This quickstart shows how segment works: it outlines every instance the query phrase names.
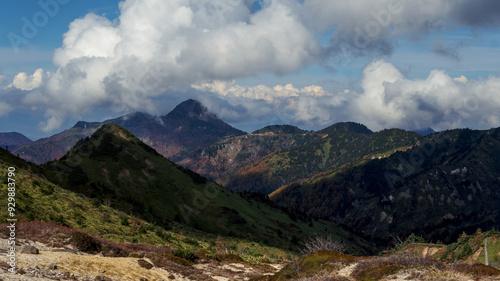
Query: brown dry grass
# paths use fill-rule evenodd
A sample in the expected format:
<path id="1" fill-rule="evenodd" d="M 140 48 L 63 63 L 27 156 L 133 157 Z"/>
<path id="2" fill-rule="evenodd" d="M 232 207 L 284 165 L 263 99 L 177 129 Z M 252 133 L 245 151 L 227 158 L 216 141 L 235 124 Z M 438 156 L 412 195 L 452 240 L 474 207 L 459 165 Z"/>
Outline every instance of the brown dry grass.
<path id="1" fill-rule="evenodd" d="M 396 276 L 402 271 L 412 269 L 418 269 L 419 271 L 413 270 L 407 278 L 414 280 L 437 280 L 450 281 L 454 280 L 458 281 L 467 280 L 481 280 L 485 278 L 496 277 L 500 277 L 500 270 L 481 264 L 466 264 L 460 263 L 448 264 L 429 258 L 423 258 L 405 255 L 397 255 L 387 257 L 373 258 L 360 262 L 355 268 L 351 276 L 357 280 L 363 281 L 382 280 L 388 276 Z"/>

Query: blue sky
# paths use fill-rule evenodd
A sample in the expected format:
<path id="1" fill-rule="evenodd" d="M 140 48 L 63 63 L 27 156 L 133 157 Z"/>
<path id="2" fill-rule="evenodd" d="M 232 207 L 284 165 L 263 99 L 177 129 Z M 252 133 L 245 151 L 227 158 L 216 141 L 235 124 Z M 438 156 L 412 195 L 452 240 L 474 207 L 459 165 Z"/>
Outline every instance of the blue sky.
<path id="1" fill-rule="evenodd" d="M 92 12 L 99 14 L 104 14 L 111 19 L 115 19 L 119 16 L 118 1 L 114 0 L 103 0 L 99 1 L 95 0 L 81 1 L 73 0 L 64 5 L 57 3 L 60 11 L 48 19 L 47 24 L 42 27 L 37 28 L 38 32 L 33 38 L 29 38 L 26 44 L 22 44 L 17 53 L 13 50 L 11 42 L 8 36 L 11 32 L 16 34 L 22 36 L 22 29 L 25 23 L 22 19 L 25 18 L 33 23 L 33 16 L 40 12 L 44 12 L 42 6 L 38 5 L 38 1 L 30 0 L 32 1 L 2 1 L 0 4 L 0 17 L 1 21 L 0 30 L 0 48 L 2 48 L 2 73 L 10 75 L 15 75 L 20 72 L 32 72 L 41 67 L 49 69 L 55 69 L 51 62 L 51 57 L 54 50 L 61 46 L 64 33 L 68 31 L 68 27 L 71 22 L 78 18 L 84 17 L 87 13 Z M 49 1 L 42 1 L 42 3 L 52 3 Z M 53 6 L 48 6 L 51 10 Z"/>
<path id="2" fill-rule="evenodd" d="M 79 120 L 100 121 L 136 111 L 162 115 L 187 98 L 199 99 L 220 117 L 234 126 L 249 131 L 273 123 L 289 123 L 305 129 L 318 129 L 340 121 L 354 121 L 363 123 L 373 130 L 394 127 L 417 129 L 428 127 L 439 129 L 466 127 L 481 129 L 500 126 L 499 106 L 500 24 L 500 8 L 497 0 L 470 1 L 426 0 L 419 4 L 391 0 L 359 1 L 293 0 L 274 0 L 259 2 L 244 0 L 187 1 L 126 0 L 120 8 L 117 0 L 42 0 L 38 1 L 1 1 L 0 6 L 0 132 L 18 131 L 33 139 L 51 135 L 70 127 Z"/>

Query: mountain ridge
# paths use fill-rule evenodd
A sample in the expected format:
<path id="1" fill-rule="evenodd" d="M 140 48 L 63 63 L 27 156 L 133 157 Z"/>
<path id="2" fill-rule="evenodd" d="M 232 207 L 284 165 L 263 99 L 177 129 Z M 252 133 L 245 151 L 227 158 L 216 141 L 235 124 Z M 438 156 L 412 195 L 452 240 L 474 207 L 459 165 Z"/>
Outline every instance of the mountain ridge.
<path id="1" fill-rule="evenodd" d="M 218 118 L 215 114 L 210 113 L 200 102 L 190 99 L 181 103 L 169 113 L 164 116 L 157 117 L 146 113 L 138 112 L 131 113 L 120 117 L 99 122 L 78 121 L 73 127 L 49 137 L 16 147 L 13 153 L 18 154 L 24 159 L 39 164 L 59 158 L 80 139 L 92 135 L 102 124 L 109 123 L 117 124 L 126 128 L 164 156 L 168 157 L 187 149 L 194 149 L 228 136 L 245 134 L 240 130 L 236 129 Z M 177 130 L 182 126 L 185 130 Z"/>
<path id="2" fill-rule="evenodd" d="M 248 165 L 231 175 L 226 175 L 217 181 L 230 189 L 240 191 L 254 191 L 268 194 L 280 187 L 298 180 L 306 179 L 318 173 L 334 169 L 348 163 L 359 161 L 368 155 L 385 152 L 389 150 L 411 145 L 417 141 L 421 136 L 415 133 L 397 129 L 389 129 L 374 133 L 363 125 L 351 122 L 343 122 L 328 127 L 318 132 L 324 135 L 306 144 L 283 151 L 270 154 L 256 162 Z"/>
<path id="3" fill-rule="evenodd" d="M 0 147 L 5 149 L 9 148 L 9 150 L 14 150 L 21 145 L 32 143 L 33 141 L 24 135 L 20 133 L 16 132 L 7 132 L 5 133 L 0 133 Z"/>
<path id="4" fill-rule="evenodd" d="M 294 235 L 302 236 L 315 231 L 322 233 L 326 231 L 338 237 L 346 237 L 351 234 L 330 222 L 316 222 L 314 227 L 305 222 L 294 220 L 287 214 L 276 208 L 244 198 L 210 181 L 205 178 L 166 159 L 125 129 L 113 124 L 105 124 L 90 137 L 81 140 L 61 159 L 44 164 L 47 178 L 73 191 L 95 199 L 125 213 L 131 213 L 140 218 L 168 228 L 173 221 L 205 232 L 245 238 L 252 237 L 267 244 L 286 244 L 292 247 L 291 241 Z M 352 245 L 360 252 L 366 243 L 361 238 L 356 238 L 362 246 Z M 301 234 L 296 234 L 296 229 L 301 229 Z"/>
<path id="5" fill-rule="evenodd" d="M 271 195 L 271 199 L 284 207 L 295 209 L 315 217 L 328 217 L 355 229 L 360 230 L 376 239 L 388 239 L 392 236 L 407 236 L 412 233 L 425 236 L 427 240 L 450 242 L 454 240 L 464 231 L 471 233 L 477 228 L 488 229 L 499 226 L 500 216 L 494 211 L 500 202 L 500 192 L 498 188 L 500 181 L 500 128 L 485 131 L 461 130 L 451 130 L 430 135 L 418 141 L 415 145 L 382 159 L 365 159 L 360 162 L 339 168 L 328 174 L 316 177 L 305 182 L 297 182 L 282 188 L 277 192 Z"/>

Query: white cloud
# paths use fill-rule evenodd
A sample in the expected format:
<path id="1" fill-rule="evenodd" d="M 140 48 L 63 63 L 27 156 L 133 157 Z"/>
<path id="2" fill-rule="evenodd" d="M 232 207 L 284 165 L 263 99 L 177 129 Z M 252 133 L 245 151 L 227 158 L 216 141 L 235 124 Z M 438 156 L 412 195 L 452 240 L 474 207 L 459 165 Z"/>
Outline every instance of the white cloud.
<path id="1" fill-rule="evenodd" d="M 232 110 L 229 116 L 227 111 L 219 105 L 214 105 L 209 101 L 203 101 L 210 104 L 209 109 L 214 110 L 219 117 L 227 118 L 234 122 L 239 122 L 264 118 L 269 122 L 274 123 L 283 123 L 316 128 L 319 128 L 330 125 L 336 120 L 341 121 L 345 113 L 343 107 L 354 95 L 347 90 L 340 93 L 331 93 L 324 90 L 321 86 L 313 85 L 299 89 L 290 84 L 271 87 L 261 85 L 250 87 L 236 85 L 235 82 L 216 81 L 194 84 L 192 87 L 201 91 L 206 91 L 214 93 L 228 101 L 233 108 L 238 108 L 240 112 L 239 114 Z"/>
<path id="2" fill-rule="evenodd" d="M 350 104 L 350 109 L 355 120 L 363 123 L 375 130 L 392 127 L 411 129 L 419 129 L 429 127 L 436 129 L 448 129 L 460 127 L 481 127 L 486 128 L 498 126 L 500 101 L 500 96 L 496 93 L 500 92 L 500 77 L 491 77 L 484 81 L 468 80 L 463 75 L 459 78 L 452 78 L 442 70 L 433 70 L 426 79 L 409 79 L 405 77 L 391 64 L 383 60 L 373 62 L 365 68 L 362 85 L 363 93 Z"/>
<path id="3" fill-rule="evenodd" d="M 272 88 L 264 85 L 260 85 L 251 87 L 236 85 L 234 81 L 230 82 L 217 80 L 216 81 L 204 82 L 193 84 L 192 87 L 198 90 L 213 92 L 223 96 L 241 97 L 264 100 L 268 102 L 273 102 L 277 99 L 282 98 L 287 98 L 303 96 L 319 97 L 326 96 L 331 96 L 334 94 L 326 92 L 321 86 L 314 85 L 308 86 L 301 89 L 295 88 L 293 84 L 281 85 L 277 85 Z"/>
<path id="4" fill-rule="evenodd" d="M 464 84 L 465 84 L 469 81 L 468 80 L 464 75 L 459 76 L 461 77 L 456 77 L 452 79 L 455 81 L 460 82 Z"/>
<path id="5" fill-rule="evenodd" d="M 157 113 L 152 99 L 166 91 L 208 79 L 229 79 L 254 75 L 263 71 L 281 74 L 297 71 L 317 58 L 320 50 L 313 36 L 303 25 L 297 15 L 299 4 L 284 0 L 267 1 L 262 9 L 252 14 L 248 6 L 250 1 L 236 0 L 174 0 L 170 1 L 156 0 L 127 0 L 120 3 L 120 18 L 114 23 L 105 18 L 91 13 L 71 23 L 60 48 L 55 51 L 53 61 L 58 68 L 42 90 L 29 94 L 23 102 L 47 108 L 46 115 L 50 120 L 63 119 L 69 115 L 76 115 L 90 111 L 95 107 L 108 106 L 119 112 L 135 110 Z M 44 132 L 54 128 L 59 122 L 49 121 L 43 127 Z M 25 89 L 32 89 L 41 84 L 32 79 L 30 85 L 17 85 Z"/>
<path id="6" fill-rule="evenodd" d="M 299 89 L 290 84 L 271 87 L 262 85 L 251 87 L 240 86 L 232 82 L 217 81 L 194 84 L 193 87 L 201 91 L 216 93 L 219 100 L 207 97 L 203 102 L 220 117 L 236 124 L 252 122 L 261 124 L 278 123 L 292 124 L 301 127 L 319 129 L 340 121 L 354 121 L 362 123 L 375 131 L 388 128 L 420 129 L 430 127 L 439 130 L 461 127 L 487 128 L 500 126 L 500 94 L 500 77 L 491 77 L 483 81 L 469 80 L 464 75 L 454 78 L 441 70 L 432 70 L 425 79 L 408 79 L 392 64 L 383 60 L 376 60 L 365 67 L 361 85 L 363 90 L 359 93 L 348 90 L 337 93 L 329 93 L 319 86 L 310 86 Z"/>
<path id="7" fill-rule="evenodd" d="M 0 75 L 0 84 L 4 83 L 6 80 L 7 79 L 6 76 L 2 75 Z"/>
<path id="8" fill-rule="evenodd" d="M 361 57 L 391 54 L 395 47 L 394 39 L 399 36 L 414 38 L 433 32 L 459 25 L 472 27 L 484 25 L 486 20 L 462 13 L 473 1 L 429 0 L 416 1 L 382 0 L 363 1 L 295 0 L 261 0 L 262 9 L 251 12 L 252 0 L 125 0 L 119 3 L 120 17 L 114 21 L 92 13 L 73 21 L 64 35 L 62 46 L 54 52 L 53 63 L 58 69 L 47 78 L 42 69 L 29 76 L 24 73 L 18 74 L 10 86 L 30 91 L 21 102 L 27 107 L 36 107 L 45 110 L 46 121 L 40 124 L 46 133 L 59 127 L 68 116 L 79 116 L 98 108 L 108 108 L 116 112 L 145 111 L 151 113 L 164 113 L 155 100 L 159 97 L 167 97 L 176 91 L 190 89 L 193 84 L 200 89 L 215 92 L 232 104 L 260 116 L 274 113 L 278 107 L 285 119 L 304 124 L 327 124 L 346 118 L 365 118 L 377 127 L 387 124 L 403 124 L 410 114 L 405 112 L 416 106 L 421 109 L 410 112 L 421 112 L 424 104 L 399 99 L 394 87 L 400 87 L 407 91 L 407 98 L 417 98 L 424 101 L 421 93 L 414 93 L 406 87 L 424 87 L 403 77 L 393 66 L 378 62 L 366 68 L 363 83 L 364 93 L 357 99 L 354 93 L 332 94 L 317 85 L 298 89 L 291 85 L 244 87 L 225 82 L 214 82 L 210 86 L 201 81 L 225 81 L 267 73 L 281 75 L 296 72 L 313 63 L 326 63 L 331 56 Z M 447 78 L 446 74 L 436 72 L 424 81 L 434 83 L 441 80 L 453 87 L 442 91 L 447 93 L 454 89 L 473 87 L 471 81 L 464 84 Z M 488 21 L 495 22 L 495 4 L 489 0 L 489 10 L 475 8 L 479 14 L 486 13 Z M 334 30 L 327 46 L 320 46 L 318 40 L 327 30 Z M 242 115 L 233 110 L 223 113 L 234 119 Z M 424 115 L 423 123 L 439 120 L 438 115 L 429 119 Z M 347 110 L 361 110 L 360 116 Z M 374 118 L 375 114 L 384 114 L 384 118 Z M 444 98 L 433 97 L 437 102 Z M 244 107 L 243 100 L 250 105 Z"/>
<path id="9" fill-rule="evenodd" d="M 42 69 L 41 68 L 36 70 L 33 74 L 34 75 L 28 75 L 27 73 L 23 72 L 20 73 L 15 76 L 13 82 L 7 87 L 10 88 L 16 88 L 21 90 L 30 91 L 37 88 L 41 86 L 45 78 L 50 75 L 50 74 L 46 72 Z"/>

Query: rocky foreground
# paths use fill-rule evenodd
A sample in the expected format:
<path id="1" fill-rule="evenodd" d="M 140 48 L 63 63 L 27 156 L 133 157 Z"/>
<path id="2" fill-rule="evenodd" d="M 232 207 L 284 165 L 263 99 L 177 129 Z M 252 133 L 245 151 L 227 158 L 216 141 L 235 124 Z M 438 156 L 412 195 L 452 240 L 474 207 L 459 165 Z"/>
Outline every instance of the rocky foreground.
<path id="1" fill-rule="evenodd" d="M 208 259 L 200 259 L 191 267 L 169 262 L 162 267 L 153 266 L 154 262 L 143 252 L 132 253 L 129 257 L 107 257 L 100 253 L 94 255 L 78 251 L 70 244 L 57 247 L 38 242 L 21 240 L 16 253 L 17 259 L 16 270 L 14 274 L 7 270 L 11 267 L 5 261 L 8 250 L 7 239 L 1 239 L 0 253 L 2 257 L 0 277 L 4 280 L 74 280 L 119 281 L 132 280 L 136 281 L 183 280 L 248 280 L 252 278 L 273 274 L 281 269 L 284 265 L 277 264 L 255 265 L 243 262 L 220 262 Z"/>
<path id="2" fill-rule="evenodd" d="M 355 257 L 335 252 L 314 252 L 299 260 L 286 264 L 251 264 L 239 259 L 235 254 L 230 258 L 216 260 L 211 258 L 199 259 L 194 264 L 186 265 L 168 261 L 160 263 L 152 256 L 145 252 L 135 252 L 126 257 L 114 257 L 107 253 L 90 254 L 79 251 L 71 244 L 45 243 L 27 240 L 21 240 L 16 252 L 17 263 L 15 273 L 8 272 L 9 266 L 5 261 L 9 250 L 6 239 L 1 239 L 0 255 L 2 256 L 0 280 L 54 280 L 121 281 L 131 280 L 138 281 L 197 280 L 301 280 L 305 281 L 320 280 L 404 280 L 485 281 L 500 280 L 500 270 L 480 264 L 447 264 L 423 257 L 402 255 L 386 257 Z"/>

